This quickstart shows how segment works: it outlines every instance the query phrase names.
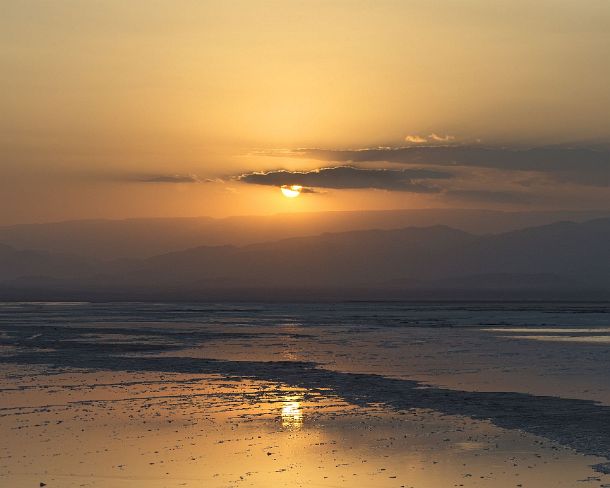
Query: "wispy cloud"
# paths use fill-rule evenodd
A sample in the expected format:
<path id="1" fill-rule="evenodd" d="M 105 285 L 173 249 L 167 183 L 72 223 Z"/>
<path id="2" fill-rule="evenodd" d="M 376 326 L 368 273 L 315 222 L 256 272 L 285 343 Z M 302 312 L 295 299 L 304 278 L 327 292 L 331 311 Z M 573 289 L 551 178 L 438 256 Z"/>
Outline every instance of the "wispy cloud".
<path id="1" fill-rule="evenodd" d="M 439 135 L 435 133 L 432 133 L 426 136 L 416 135 L 408 135 L 403 139 L 407 142 L 414 144 L 439 143 L 449 143 L 455 141 L 456 137 L 452 135 Z"/>
<path id="2" fill-rule="evenodd" d="M 145 183 L 201 183 L 202 181 L 197 175 L 189 174 L 157 174 L 153 175 L 148 175 L 134 176 L 132 180 L 135 181 Z"/>
<path id="3" fill-rule="evenodd" d="M 452 135 L 439 135 L 435 133 L 433 133 L 428 136 L 429 140 L 437 142 L 452 142 L 456 140 L 456 137 Z"/>
<path id="4" fill-rule="evenodd" d="M 404 138 L 406 142 L 418 144 L 425 143 L 429 140 L 427 138 L 419 136 L 420 135 L 408 135 Z"/>
<path id="5" fill-rule="evenodd" d="M 111 181 L 119 182 L 142 183 L 178 184 L 218 183 L 222 183 L 222 179 L 217 179 L 203 178 L 195 174 L 177 174 L 155 173 L 147 173 L 143 174 L 133 174 L 105 175 L 101 177 Z"/>
<path id="6" fill-rule="evenodd" d="M 237 176 L 236 179 L 244 183 L 270 186 L 295 185 L 301 185 L 313 192 L 316 188 L 339 189 L 372 189 L 424 193 L 434 193 L 440 191 L 436 186 L 424 181 L 430 179 L 448 179 L 453 177 L 452 173 L 427 169 L 378 169 L 358 168 L 350 166 L 338 166 L 321 168 L 310 171 L 298 171 L 278 170 L 266 172 L 257 172 L 247 173 Z"/>

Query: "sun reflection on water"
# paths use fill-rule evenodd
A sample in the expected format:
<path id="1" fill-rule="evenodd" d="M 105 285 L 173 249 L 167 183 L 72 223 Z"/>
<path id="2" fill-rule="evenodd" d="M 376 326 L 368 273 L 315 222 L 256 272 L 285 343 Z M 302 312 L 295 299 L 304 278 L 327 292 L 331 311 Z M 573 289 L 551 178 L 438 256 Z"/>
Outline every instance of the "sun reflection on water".
<path id="1" fill-rule="evenodd" d="M 281 422 L 282 428 L 294 430 L 302 428 L 303 422 L 303 413 L 300 402 L 295 398 L 288 398 L 282 403 L 281 416 Z"/>

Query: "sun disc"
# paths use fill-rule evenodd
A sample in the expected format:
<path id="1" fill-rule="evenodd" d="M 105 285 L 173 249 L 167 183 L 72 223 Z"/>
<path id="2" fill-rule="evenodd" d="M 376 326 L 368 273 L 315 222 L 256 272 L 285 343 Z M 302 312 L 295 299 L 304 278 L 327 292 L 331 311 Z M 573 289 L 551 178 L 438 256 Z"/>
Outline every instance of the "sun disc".
<path id="1" fill-rule="evenodd" d="M 298 185 L 284 185 L 280 187 L 282 194 L 286 197 L 290 198 L 294 198 L 299 196 L 302 190 L 302 186 Z"/>

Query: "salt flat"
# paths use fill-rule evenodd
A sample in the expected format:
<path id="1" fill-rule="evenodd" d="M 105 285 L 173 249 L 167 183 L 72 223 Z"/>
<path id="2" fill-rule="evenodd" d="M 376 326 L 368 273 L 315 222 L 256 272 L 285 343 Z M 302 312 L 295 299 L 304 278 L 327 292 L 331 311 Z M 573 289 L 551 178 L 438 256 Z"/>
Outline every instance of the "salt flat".
<path id="1" fill-rule="evenodd" d="M 3 305 L 0 314 L 0 481 L 2 486 L 99 487 L 248 486 L 513 487 L 610 486 L 607 464 L 610 453 L 610 360 L 606 342 L 585 339 L 610 335 L 607 307 L 596 304 L 378 304 L 240 305 L 39 303 Z M 541 341 L 546 336 L 584 340 Z"/>

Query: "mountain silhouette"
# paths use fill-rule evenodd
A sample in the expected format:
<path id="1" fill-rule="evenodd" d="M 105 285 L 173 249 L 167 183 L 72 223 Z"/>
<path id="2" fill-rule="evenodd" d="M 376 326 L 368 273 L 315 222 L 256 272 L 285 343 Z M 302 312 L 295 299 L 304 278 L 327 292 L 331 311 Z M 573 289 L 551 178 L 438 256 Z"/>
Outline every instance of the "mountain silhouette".
<path id="1" fill-rule="evenodd" d="M 610 293 L 610 218 L 602 218 L 581 223 L 561 222 L 497 234 L 476 235 L 441 225 L 388 230 L 369 230 L 329 233 L 242 246 L 201 246 L 142 259 L 127 259 L 104 261 L 67 255 L 17 250 L 9 246 L 0 246 L 0 288 L 3 294 L 54 291 L 84 298 L 110 297 L 120 299 L 151 297 L 180 297 L 198 299 L 267 298 L 271 300 L 285 296 L 316 296 L 368 298 L 423 296 L 458 291 L 534 294 L 541 293 L 546 297 L 572 295 L 587 299 Z"/>
<path id="2" fill-rule="evenodd" d="M 216 219 L 207 217 L 185 218 L 147 218 L 116 220 L 88 220 L 38 224 L 26 224 L 4 227 L 0 227 L 0 241 L 16 248 L 61 253 L 74 254 L 106 260 L 127 258 L 138 259 L 205 245 L 209 246 L 230 245 L 240 246 L 295 237 L 313 236 L 328 232 L 343 232 L 373 229 L 385 230 L 438 225 L 445 225 L 473 234 L 498 233 L 547 224 L 562 220 L 578 222 L 604 217 L 610 217 L 610 211 L 596 211 L 508 212 L 488 210 L 454 209 L 414 209 L 408 210 L 350 211 L 291 213 L 262 216 L 239 216 Z"/>

